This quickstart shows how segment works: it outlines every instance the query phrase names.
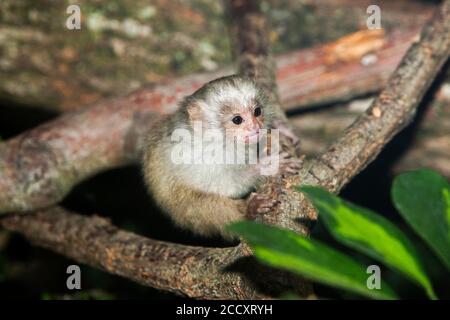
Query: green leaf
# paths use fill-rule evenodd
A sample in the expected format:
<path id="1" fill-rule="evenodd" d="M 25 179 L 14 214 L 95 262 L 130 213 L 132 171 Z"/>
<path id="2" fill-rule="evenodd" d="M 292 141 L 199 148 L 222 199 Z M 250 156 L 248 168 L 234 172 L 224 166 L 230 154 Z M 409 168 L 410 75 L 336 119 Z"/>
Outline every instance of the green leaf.
<path id="1" fill-rule="evenodd" d="M 353 260 L 349 257 L 317 241 L 300 236 L 291 231 L 282 229 L 267 225 L 248 221 L 237 222 L 227 227 L 229 231 L 237 233 L 243 236 L 252 247 L 254 255 L 264 263 L 270 266 L 280 268 L 294 272 L 319 282 L 351 291 L 369 297 L 379 299 L 395 299 L 397 296 L 393 291 L 386 283 L 382 283 L 381 289 L 369 289 L 367 285 L 368 274 L 366 268 L 361 264 Z"/>
<path id="2" fill-rule="evenodd" d="M 401 272 L 420 285 L 424 287 L 429 297 L 434 299 L 436 297 L 433 291 L 431 283 L 426 275 L 418 254 L 415 248 L 409 239 L 393 224 L 383 217 L 369 210 L 345 201 L 321 188 L 312 186 L 304 186 L 296 189 L 307 194 L 318 211 L 320 217 L 329 231 L 335 239 L 347 246 L 366 254 L 371 257 Z"/>
<path id="3" fill-rule="evenodd" d="M 392 198 L 395 205 L 402 216 L 415 232 L 421 236 L 442 260 L 450 271 L 450 185 L 445 179 L 437 173 L 429 169 L 421 169 L 412 172 L 408 172 L 397 176 L 393 183 L 392 192 Z"/>

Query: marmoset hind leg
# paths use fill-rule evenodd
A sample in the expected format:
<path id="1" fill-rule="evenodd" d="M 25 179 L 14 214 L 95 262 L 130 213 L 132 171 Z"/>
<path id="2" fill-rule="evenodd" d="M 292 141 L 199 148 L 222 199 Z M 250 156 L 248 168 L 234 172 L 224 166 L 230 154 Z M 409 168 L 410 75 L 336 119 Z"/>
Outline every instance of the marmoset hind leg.
<path id="1" fill-rule="evenodd" d="M 247 208 L 246 200 L 240 199 L 234 199 L 216 194 L 196 190 L 191 187 L 180 184 L 172 184 L 170 191 L 163 195 L 156 197 L 160 203 L 161 207 L 166 209 L 176 224 L 183 228 L 191 230 L 197 234 L 206 236 L 214 234 L 220 234 L 229 237 L 223 230 L 224 226 L 234 221 L 245 219 Z"/>
<path id="2" fill-rule="evenodd" d="M 269 199 L 263 196 L 259 196 L 252 194 L 246 199 L 234 199 L 221 195 L 200 191 L 181 184 L 172 184 L 171 187 L 166 189 L 167 193 L 158 197 L 161 207 L 167 209 L 175 223 L 181 227 L 189 229 L 198 234 L 207 236 L 214 234 L 220 234 L 229 239 L 233 237 L 224 230 L 224 226 L 235 221 L 254 218 L 256 214 L 265 213 L 275 206 L 278 201 Z M 173 197 L 174 193 L 178 196 Z"/>

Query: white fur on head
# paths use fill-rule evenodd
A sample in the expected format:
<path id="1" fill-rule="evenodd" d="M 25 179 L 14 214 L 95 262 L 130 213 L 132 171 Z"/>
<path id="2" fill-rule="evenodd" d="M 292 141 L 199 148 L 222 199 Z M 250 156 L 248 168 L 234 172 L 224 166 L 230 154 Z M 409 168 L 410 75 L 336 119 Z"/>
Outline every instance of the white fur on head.
<path id="1" fill-rule="evenodd" d="M 194 103 L 202 109 L 204 119 L 207 123 L 206 125 L 211 128 L 220 128 L 222 124 L 223 118 L 228 113 L 232 113 L 227 109 L 242 110 L 254 107 L 258 100 L 261 99 L 259 91 L 254 82 L 246 78 L 235 76 L 228 76 L 213 81 L 207 84 L 191 96 L 191 103 Z"/>

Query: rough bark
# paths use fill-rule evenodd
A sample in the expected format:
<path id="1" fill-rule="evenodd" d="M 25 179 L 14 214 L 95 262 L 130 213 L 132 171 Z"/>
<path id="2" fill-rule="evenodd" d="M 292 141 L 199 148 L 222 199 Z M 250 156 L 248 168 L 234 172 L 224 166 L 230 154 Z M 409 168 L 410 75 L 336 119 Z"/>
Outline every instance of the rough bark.
<path id="1" fill-rule="evenodd" d="M 264 91 L 273 110 L 275 118 L 275 123 L 286 128 L 293 129 L 281 107 L 276 80 L 276 76 L 275 63 L 271 56 L 268 35 L 269 35 L 267 21 L 261 10 L 260 5 L 257 0 L 231 0 L 227 3 L 231 21 L 230 25 L 235 39 L 237 51 L 237 59 L 239 67 L 239 73 L 253 78 Z M 260 220 L 266 222 L 270 223 L 279 222 L 272 219 L 273 216 L 279 216 L 285 213 L 275 209 L 270 214 L 262 216 Z M 278 283 L 288 283 L 293 281 L 291 275 L 287 273 L 277 273 L 276 278 Z M 299 225 L 294 229 L 304 235 L 310 234 L 307 224 L 297 224 Z M 291 150 L 291 154 L 295 156 L 295 148 L 292 141 L 285 139 L 284 144 Z M 297 279 L 297 286 L 303 288 L 307 288 L 311 285 L 305 280 Z M 280 190 L 280 187 L 273 183 L 277 180 L 271 178 L 263 184 L 269 185 L 274 189 Z M 312 294 L 312 290 L 302 292 L 304 296 Z M 259 194 L 263 187 L 256 190 Z"/>
<path id="2" fill-rule="evenodd" d="M 256 298 L 254 286 L 249 285 L 244 277 L 235 274 L 231 275 L 223 272 L 225 267 L 249 253 L 245 245 L 229 249 L 216 249 L 192 248 L 154 241 L 154 245 L 149 245 L 143 249 L 142 241 L 151 242 L 151 240 L 139 239 L 131 234 L 115 230 L 105 221 L 97 221 L 93 218 L 83 219 L 74 215 L 65 215 L 61 210 L 52 215 L 51 210 L 43 213 L 44 217 L 54 216 L 57 221 L 50 221 L 45 225 L 55 229 L 50 232 L 46 230 L 28 230 L 29 225 L 42 227 L 42 222 L 29 222 L 34 218 L 39 218 L 39 213 L 33 216 L 11 217 L 16 222 L 8 225 L 8 217 L 4 221 L 6 227 L 14 228 L 21 222 L 26 222 L 18 229 L 24 231 L 31 239 L 45 247 L 65 246 L 62 252 L 78 260 L 94 265 L 98 264 L 107 270 L 143 282 L 142 274 L 151 280 L 147 284 L 160 288 L 164 288 L 179 293 L 199 298 Z M 289 276 L 273 278 L 278 272 L 263 272 L 265 280 L 272 286 L 271 291 L 284 281 L 295 285 L 295 291 L 303 296 L 311 293 L 310 285 Z M 142 270 L 142 265 L 140 261 L 133 261 L 124 254 L 122 244 L 131 242 L 132 248 L 132 257 L 145 257 L 144 266 L 150 269 Z M 267 42 L 263 42 L 260 47 L 261 51 L 260 58 L 267 62 Z M 272 80 L 271 86 L 276 86 L 272 69 L 264 74 Z M 250 33 L 261 32 L 256 36 L 265 38 L 265 29 L 249 30 Z M 85 253 L 89 256 L 95 255 L 96 259 L 83 259 Z M 51 239 L 42 235 L 51 232 L 55 238 Z M 258 17 L 264 25 L 264 16 L 258 11 Z M 76 238 L 82 245 L 76 249 L 74 243 Z M 253 10 L 247 10 L 244 15 L 254 15 Z M 256 2 L 249 1 L 257 11 L 258 6 Z M 85 229 L 81 227 L 91 222 L 91 227 Z M 258 272 L 258 268 L 252 267 L 252 272 Z M 265 67 L 261 65 L 259 69 L 263 72 Z M 201 254 L 201 260 L 194 259 Z M 127 270 L 129 265 L 133 266 L 132 270 Z M 277 91 L 267 86 L 267 90 Z M 152 270 L 150 276 L 146 270 Z M 119 245 L 114 241 L 119 238 Z M 173 259 L 167 261 L 167 256 Z M 114 268 L 118 263 L 120 268 Z M 99 254 L 106 253 L 106 257 Z M 120 255 L 120 259 L 113 258 Z M 204 272 L 207 267 L 209 272 Z M 158 265 L 153 266 L 152 262 Z"/>
<path id="3" fill-rule="evenodd" d="M 227 272 L 225 268 L 246 255 L 241 246 L 226 248 L 213 248 L 197 247 L 163 242 L 150 239 L 121 230 L 114 226 L 106 219 L 98 217 L 87 217 L 65 211 L 61 208 L 56 207 L 47 210 L 34 213 L 27 216 L 13 216 L 2 219 L 1 224 L 7 229 L 19 232 L 28 238 L 32 243 L 57 252 L 75 260 L 133 280 L 141 284 L 168 291 L 181 295 L 202 299 L 234 299 L 255 298 L 256 294 L 236 272 Z"/>
<path id="4" fill-rule="evenodd" d="M 190 94 L 204 83 L 220 75 L 216 73 L 190 76 L 159 85 L 151 89 L 143 89 L 121 98 L 105 100 L 86 109 L 66 114 L 54 120 L 18 136 L 0 145 L 0 212 L 23 211 L 41 208 L 57 203 L 68 193 L 75 184 L 99 172 L 134 161 L 139 157 L 140 139 L 163 114 L 174 112 L 177 107 L 177 102 L 184 96 Z M 364 43 L 362 53 L 374 52 L 379 60 L 374 64 L 365 66 L 360 63 L 361 57 L 356 56 L 352 59 L 343 62 L 337 59 L 327 66 L 324 62 L 325 57 L 333 57 L 335 44 L 288 54 L 279 59 L 278 78 L 282 105 L 289 107 L 300 105 L 309 106 L 317 102 L 327 102 L 367 93 L 379 88 L 398 63 L 415 35 L 414 30 L 407 34 L 393 33 L 380 38 L 379 35 Z M 383 46 L 374 51 L 374 43 L 382 38 Z"/>
<path id="5" fill-rule="evenodd" d="M 394 25 L 411 25 L 415 23 L 411 17 L 412 15 L 421 22 L 419 23 L 423 23 L 430 18 L 436 5 L 435 3 L 422 1 L 410 0 L 384 1 L 386 0 L 330 0 L 323 2 L 312 0 L 300 0 L 299 2 L 303 5 L 307 5 L 315 8 L 323 15 L 329 14 L 327 15 L 339 14 L 335 11 L 340 10 L 345 11 L 346 16 L 350 19 L 356 19 L 361 24 L 365 24 L 367 15 L 361 15 L 361 12 L 366 13 L 366 9 L 372 5 L 377 5 L 380 7 L 382 15 L 382 21 L 383 28 L 390 27 Z"/>
<path id="6" fill-rule="evenodd" d="M 386 87 L 377 97 L 369 109 L 353 123 L 339 139 L 323 154 L 317 158 L 302 176 L 302 182 L 318 184 L 325 187 L 331 191 L 336 192 L 376 157 L 386 143 L 390 141 L 393 136 L 411 122 L 424 95 L 448 58 L 450 53 L 450 1 L 448 0 L 443 3 L 430 22 L 423 28 L 420 38 L 409 49 L 398 68 L 390 78 Z"/>
<path id="7" fill-rule="evenodd" d="M 274 124 L 293 130 L 292 127 L 282 109 L 280 103 L 277 86 L 275 78 L 275 66 L 270 54 L 268 46 L 267 31 L 266 22 L 262 14 L 256 1 L 251 1 L 231 0 L 229 3 L 229 9 L 232 20 L 231 24 L 234 28 L 238 51 L 238 60 L 240 73 L 255 78 L 260 87 L 264 90 L 267 96 L 275 117 Z M 263 185 L 258 188 L 257 192 L 262 193 L 269 194 L 267 191 L 270 190 L 270 194 L 274 199 L 280 200 L 281 205 L 275 208 L 268 214 L 257 217 L 261 221 L 285 227 L 286 225 L 285 221 L 290 219 L 289 212 L 284 209 L 282 196 L 285 192 L 285 184 L 278 178 L 270 178 Z M 281 137 L 280 141 L 283 149 L 295 157 L 296 153 L 293 143 L 285 137 Z M 305 235 L 310 233 L 307 224 L 297 222 L 290 224 L 291 229 Z M 302 218 L 302 213 L 296 213 Z"/>
<path id="8" fill-rule="evenodd" d="M 231 20 L 230 26 L 235 39 L 236 45 L 232 47 L 237 48 L 237 61 L 239 68 L 239 73 L 254 78 L 267 95 L 270 103 L 274 109 L 276 117 L 282 121 L 287 122 L 287 118 L 281 109 L 276 80 L 276 67 L 269 50 L 268 29 L 266 20 L 260 9 L 258 2 L 254 1 L 250 1 L 230 0 L 228 9 Z"/>
<path id="9" fill-rule="evenodd" d="M 12 102 L 29 106 L 61 110 L 72 110 L 97 102 L 103 98 L 123 96 L 149 83 L 158 83 L 167 76 L 180 75 L 193 70 L 204 70 L 229 61 L 229 56 L 224 49 L 228 47 L 226 38 L 213 36 L 225 33 L 225 27 L 218 23 L 222 15 L 220 5 L 196 1 L 162 0 L 149 1 L 141 0 L 112 0 L 106 5 L 97 1 L 83 0 L 75 2 L 70 0 L 52 1 L 31 1 L 1 0 L 0 5 L 0 97 L 7 98 Z M 70 30 L 66 28 L 66 20 L 70 15 L 65 11 L 70 4 L 78 5 L 81 12 L 81 30 Z M 215 46 L 221 49 L 214 51 Z"/>
<path id="10" fill-rule="evenodd" d="M 404 171 L 425 167 L 433 169 L 450 179 L 450 148 L 446 147 L 450 145 L 450 95 L 448 91 L 448 84 L 444 84 L 432 98 L 432 102 L 425 105 L 425 112 L 414 122 L 413 134 L 409 133 L 403 136 L 401 150 L 396 149 L 394 157 L 389 158 L 392 165 L 392 174 L 397 174 Z M 289 118 L 295 128 L 295 132 L 301 139 L 301 150 L 309 159 L 321 154 L 326 151 L 328 146 L 360 115 L 370 106 L 373 98 L 356 99 L 349 103 L 330 108 Z"/>
<path id="11" fill-rule="evenodd" d="M 337 192 L 374 159 L 393 136 L 410 123 L 416 112 L 418 104 L 441 68 L 448 58 L 450 51 L 450 1 L 446 0 L 436 12 L 431 21 L 423 28 L 420 38 L 410 48 L 402 60 L 400 65 L 391 77 L 386 87 L 377 97 L 369 109 L 352 124 L 347 129 L 325 152 L 306 165 L 299 176 L 284 179 L 279 176 L 279 182 L 265 187 L 264 193 L 271 193 L 275 199 L 280 200 L 280 206 L 270 218 L 277 224 L 293 230 L 298 228 L 298 219 L 315 219 L 318 215 L 301 193 L 294 192 L 290 186 L 304 184 L 310 184 L 322 186 L 332 192 Z"/>
<path id="12" fill-rule="evenodd" d="M 155 84 L 168 79 L 161 75 L 180 76 L 190 70 L 208 70 L 213 65 L 229 62 L 227 38 L 215 36 L 224 33 L 226 27 L 218 22 L 223 10 L 214 2 L 196 6 L 196 1 L 187 2 L 177 1 L 152 1 L 110 0 L 108 7 L 89 0 L 78 1 L 82 14 L 82 29 L 73 31 L 65 29 L 66 8 L 72 1 L 48 1 L 44 5 L 29 1 L 3 0 L 0 4 L 0 97 L 12 103 L 55 110 L 66 111 L 83 108 L 104 98 L 119 97 L 150 84 Z M 288 3 L 271 0 L 270 7 L 278 9 L 267 11 L 274 25 L 273 34 L 284 41 L 273 41 L 273 46 L 288 42 L 289 48 L 307 47 L 335 40 L 346 34 L 365 28 L 367 1 L 352 1 L 339 2 L 302 1 Z M 422 25 L 425 17 L 432 11 L 433 5 L 423 5 L 416 2 L 396 0 L 381 4 L 384 29 L 413 28 Z M 204 41 L 218 49 L 211 53 L 202 51 Z M 179 70 L 177 56 L 191 57 L 182 61 L 186 68 Z M 277 48 L 286 52 L 286 46 Z M 172 12 L 178 12 L 175 19 Z"/>
<path id="13" fill-rule="evenodd" d="M 249 288 L 248 283 L 241 276 L 248 269 L 253 275 L 260 266 L 251 261 L 245 262 L 237 271 L 226 267 L 238 260 L 246 261 L 241 247 L 219 249 L 215 248 L 204 248 L 169 244 L 135 235 L 131 233 L 119 230 L 106 219 L 98 217 L 84 217 L 56 207 L 25 216 L 15 215 L 1 219 L 0 224 L 7 229 L 19 232 L 35 244 L 57 252 L 76 260 L 149 286 L 196 298 L 221 299 L 260 298 L 264 296 Z M 450 143 L 450 121 L 449 113 L 450 97 L 444 92 L 440 92 L 432 106 L 428 110 L 419 128 L 415 146 L 402 157 L 394 169 L 401 170 L 416 168 L 426 164 L 450 178 L 450 152 L 447 147 Z M 312 155 L 326 151 L 326 146 L 363 112 L 370 102 L 366 100 L 353 102 L 343 107 L 330 109 L 291 119 L 302 139 L 303 152 Z M 296 287 L 297 291 L 305 295 L 310 291 L 308 287 Z M 257 276 L 250 280 L 253 285 L 257 285 Z"/>
<path id="14" fill-rule="evenodd" d="M 307 201 L 291 191 L 290 186 L 301 183 L 315 183 L 336 191 L 369 163 L 389 140 L 411 120 L 422 97 L 442 65 L 448 58 L 450 47 L 450 0 L 446 0 L 443 4 L 430 23 L 423 30 L 420 40 L 413 45 L 408 51 L 401 64 L 391 78 L 385 90 L 379 95 L 370 108 L 351 125 L 341 138 L 334 143 L 331 148 L 311 162 L 299 177 L 280 178 L 280 184 L 286 185 L 285 194 L 281 194 L 278 198 L 281 202 L 281 206 L 288 206 L 288 210 L 282 208 L 278 211 L 288 212 L 291 220 L 299 217 L 299 213 L 315 218 L 314 212 L 308 208 Z M 56 220 L 50 223 L 46 232 L 35 235 L 41 226 L 40 218 L 33 220 L 32 216 L 17 216 L 3 219 L 8 228 L 27 233 L 31 237 L 39 237 L 38 242 L 47 244 L 56 250 L 61 250 L 64 254 L 75 255 L 76 247 L 73 241 L 66 241 L 63 231 L 58 241 L 52 243 L 51 225 L 57 225 Z M 133 250 L 116 259 L 107 255 L 101 258 L 102 266 L 108 266 L 102 261 L 126 261 L 130 254 L 135 256 L 136 248 L 132 246 Z M 163 249 L 162 259 L 177 251 L 176 245 L 160 244 L 155 250 L 154 255 L 158 253 L 161 247 L 170 246 L 170 250 Z M 86 262 L 96 262 L 99 258 L 95 256 L 96 252 L 85 251 L 87 255 L 79 258 Z M 106 228 L 87 235 L 87 240 L 96 241 L 89 238 L 95 237 L 98 231 L 103 235 L 108 234 L 110 229 Z M 276 224 L 296 229 L 293 221 L 282 220 Z M 60 230 L 71 231 L 71 226 L 63 223 Z M 131 235 L 119 233 L 118 238 L 126 239 Z M 192 256 L 183 256 L 186 261 L 192 259 Z M 189 288 L 182 287 L 183 293 L 188 292 Z M 77 227 L 73 230 L 81 232 L 82 228 Z M 197 274 L 189 274 L 189 277 L 195 277 Z M 133 279 L 141 279 L 135 274 Z M 200 278 L 205 276 L 203 269 Z M 86 220 L 79 224 L 83 227 Z M 119 250 L 112 253 L 124 253 Z M 86 240 L 85 244 L 93 243 Z M 236 283 L 231 280 L 231 286 Z M 215 294 L 214 297 L 223 295 Z M 27 225 L 27 219 L 31 226 Z M 209 260 L 209 256 L 203 258 Z M 144 273 L 143 277 L 149 276 Z M 76 237 L 80 236 L 75 232 Z"/>
<path id="15" fill-rule="evenodd" d="M 304 49 L 276 56 L 277 77 L 283 109 L 288 110 L 295 109 L 350 99 L 354 97 L 376 92 L 383 87 L 391 73 L 395 68 L 419 29 L 416 25 L 406 29 L 388 31 L 385 35 L 375 32 L 372 37 L 368 31 L 365 38 L 355 39 L 350 38 L 349 47 L 357 49 L 358 55 L 348 55 L 333 49 L 335 45 L 343 42 L 330 43 L 313 48 Z M 189 94 L 201 84 L 223 75 L 233 73 L 233 69 L 225 68 L 217 71 L 186 76 L 175 79 L 161 80 L 159 85 L 145 86 L 139 91 L 148 96 L 154 97 L 150 103 L 171 109 L 183 95 Z M 59 111 L 67 111 L 85 109 L 93 101 L 99 101 L 101 97 L 113 95 L 120 97 L 121 90 L 111 89 L 111 94 L 94 96 L 89 93 L 76 93 L 80 86 L 69 83 L 64 84 L 55 80 L 58 90 L 70 90 L 66 99 L 61 92 L 61 103 L 52 103 L 48 101 L 48 94 L 52 95 L 57 93 L 51 93 L 52 87 L 44 82 L 39 90 L 39 98 L 32 97 L 26 98 L 35 103 L 34 107 L 41 107 Z M 4 96 L 12 103 L 16 102 L 31 105 L 20 99 L 20 93 L 12 93 Z M 0 83 L 17 88 L 10 75 L 3 73 L 10 78 Z M 70 76 L 71 81 L 77 80 L 75 76 Z M 29 90 L 24 89 L 19 91 L 31 93 Z"/>

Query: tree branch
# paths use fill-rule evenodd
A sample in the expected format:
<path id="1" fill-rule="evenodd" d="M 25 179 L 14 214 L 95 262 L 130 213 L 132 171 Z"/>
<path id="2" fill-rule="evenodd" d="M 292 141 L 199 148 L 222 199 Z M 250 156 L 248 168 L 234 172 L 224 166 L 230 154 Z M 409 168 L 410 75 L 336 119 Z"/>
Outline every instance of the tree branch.
<path id="1" fill-rule="evenodd" d="M 283 212 L 283 219 L 276 221 L 278 225 L 296 229 L 294 220 L 300 216 L 316 217 L 301 194 L 292 191 L 290 186 L 302 183 L 316 183 L 336 192 L 354 175 L 364 168 L 390 139 L 396 133 L 411 120 L 422 97 L 442 65 L 448 58 L 450 47 L 450 0 L 446 0 L 430 23 L 424 27 L 420 40 L 410 48 L 399 67 L 391 78 L 386 89 L 382 92 L 365 114 L 359 117 L 330 149 L 315 160 L 297 177 L 279 178 L 278 185 L 285 187 L 273 191 L 278 193 L 277 197 L 282 203 L 276 212 Z M 174 291 L 203 298 L 201 290 L 208 291 L 214 297 L 253 297 L 253 292 L 247 290 L 237 293 L 240 279 L 224 279 L 224 275 L 216 274 L 226 259 L 215 257 L 216 251 L 197 251 L 194 247 L 187 248 L 171 244 L 168 250 L 168 244 L 140 238 L 112 227 L 102 219 L 74 216 L 68 220 L 63 219 L 64 213 L 48 211 L 36 215 L 7 217 L 1 220 L 7 228 L 22 232 L 42 245 L 85 262 L 96 265 L 138 281 L 165 288 L 161 283 L 169 284 L 181 271 L 186 277 Z M 91 109 L 92 119 L 82 112 L 68 116 L 34 130 L 35 138 L 24 135 L 9 142 L 0 148 L 0 168 L 3 176 L 0 182 L 0 191 L 15 187 L 2 179 L 16 179 L 27 170 L 34 170 L 31 174 L 33 183 L 16 185 L 20 195 L 30 193 L 32 202 L 14 201 L 7 197 L 1 199 L 2 210 L 8 211 L 15 207 L 25 208 L 43 204 L 35 200 L 42 196 L 40 188 L 50 181 L 54 174 L 60 178 L 58 186 L 67 191 L 67 187 L 94 172 L 92 167 L 96 168 L 121 164 L 137 155 L 139 131 L 149 124 L 139 126 L 139 116 L 133 117 L 139 110 L 139 94 L 121 100 L 131 104 L 130 109 L 123 109 L 115 101 L 112 110 L 116 117 L 108 119 L 107 124 L 116 144 L 111 155 L 107 145 L 98 144 L 94 147 L 97 138 L 106 137 L 105 132 L 95 127 L 112 108 L 104 104 Z M 157 269 L 158 280 L 151 280 L 154 271 L 145 268 L 146 263 L 158 261 L 156 257 L 177 267 L 167 273 L 162 269 Z M 196 269 L 191 273 L 189 261 L 193 261 L 192 267 L 213 265 L 212 273 L 203 279 L 204 271 Z M 216 276 L 230 287 L 220 289 L 228 292 L 216 292 Z M 98 149 L 98 159 L 81 147 L 86 144 L 91 145 L 91 150 Z M 77 160 L 89 168 L 76 171 Z M 29 160 L 27 156 L 37 152 L 38 157 Z M 48 193 L 47 204 L 56 200 Z M 42 167 L 42 162 L 51 160 L 49 167 Z M 173 261 L 171 253 L 179 256 L 181 260 Z M 152 266 L 158 268 L 167 268 L 166 263 Z M 5 201 L 12 200 L 15 206 L 4 205 Z M 82 221 L 76 228 L 70 221 Z M 229 257 L 235 258 L 233 251 L 226 251 Z M 72 142 L 72 146 L 66 149 L 65 142 Z M 103 242 L 112 240 L 117 247 Z M 103 244 L 111 251 L 101 251 Z M 88 227 L 93 221 L 93 230 Z M 136 261 L 131 258 L 146 258 Z M 194 285 L 201 289 L 190 289 Z M 203 252 L 211 254 L 203 257 Z M 143 248 L 134 244 L 141 243 Z"/>
<path id="2" fill-rule="evenodd" d="M 450 96 L 448 92 L 449 84 L 445 82 L 433 97 L 431 103 L 426 103 L 424 112 L 415 122 L 410 134 L 406 133 L 397 144 L 398 148 L 394 145 L 390 145 L 389 160 L 394 174 L 423 167 L 432 168 L 450 179 L 450 148 L 446 147 L 450 144 Z M 373 98 L 357 99 L 346 104 L 332 108 L 328 108 L 318 111 L 291 117 L 290 119 L 298 136 L 302 137 L 301 141 L 302 151 L 309 158 L 313 158 L 325 152 L 330 144 L 361 114 L 369 107 Z"/>
<path id="3" fill-rule="evenodd" d="M 411 122 L 416 112 L 417 107 L 426 91 L 448 58 L 450 51 L 450 0 L 446 0 L 436 12 L 431 20 L 422 30 L 420 39 L 411 46 L 397 69 L 391 77 L 386 87 L 378 96 L 369 109 L 352 124 L 337 141 L 332 144 L 328 150 L 310 163 L 303 171 L 298 178 L 290 179 L 285 183 L 290 185 L 307 184 L 319 185 L 333 192 L 337 192 L 353 177 L 366 167 L 379 153 L 395 134 Z M 304 197 L 297 204 L 293 201 L 297 196 L 294 192 L 294 197 L 288 197 L 284 200 L 295 208 L 297 212 L 302 212 L 314 218 L 317 214 L 313 211 Z"/>
<path id="4" fill-rule="evenodd" d="M 378 154 L 394 135 L 407 125 L 414 117 L 418 104 L 441 68 L 448 58 L 450 51 L 450 0 L 443 3 L 430 22 L 422 30 L 420 40 L 413 44 L 404 57 L 400 65 L 391 77 L 386 87 L 380 94 L 369 109 L 354 122 L 334 144 L 324 153 L 320 155 L 305 167 L 299 175 L 285 178 L 281 177 L 264 185 L 260 192 L 269 194 L 280 202 L 280 206 L 269 215 L 262 217 L 264 221 L 301 232 L 307 232 L 299 222 L 305 219 L 316 219 L 317 215 L 314 209 L 301 193 L 295 192 L 290 186 L 305 184 L 319 185 L 333 192 L 337 192 L 353 177 L 366 167 Z"/>
<path id="5" fill-rule="evenodd" d="M 234 248 L 224 249 L 216 249 L 198 248 L 160 242 L 141 238 L 129 233 L 116 229 L 103 219 L 95 218 L 84 218 L 80 216 L 66 213 L 60 209 L 51 209 L 34 215 L 6 217 L 0 221 L 7 228 L 24 233 L 32 241 L 45 247 L 53 249 L 79 261 L 104 268 L 108 271 L 127 277 L 144 284 L 199 298 L 247 298 L 262 297 L 261 294 L 256 295 L 255 285 L 250 286 L 244 276 L 235 273 L 231 274 L 223 272 L 225 267 L 248 255 L 248 249 L 242 245 Z M 272 291 L 284 280 L 288 280 L 291 286 L 299 281 L 291 277 L 271 278 L 279 272 L 264 270 L 257 266 L 252 266 L 251 271 L 259 273 L 258 269 L 265 275 L 259 279 L 264 279 L 269 283 Z M 310 286 L 301 281 L 293 288 L 298 293 L 304 296 L 310 292 Z M 144 256 L 143 262 L 139 259 Z"/>
<path id="6" fill-rule="evenodd" d="M 168 34 L 172 40 L 168 42 L 156 33 L 134 36 L 120 28 L 116 30 L 109 28 L 91 28 L 86 24 L 92 13 L 84 11 L 83 32 L 75 32 L 60 30 L 66 19 L 65 8 L 70 4 L 69 0 L 49 1 L 44 8 L 29 2 L 19 6 L 16 0 L 2 0 L 2 13 L 5 18 L 0 20 L 0 49 L 2 53 L 0 67 L 0 97 L 2 101 L 14 105 L 64 112 L 82 109 L 105 98 L 119 97 L 127 94 L 135 88 L 141 88 L 148 83 L 158 83 L 168 79 L 159 75 L 155 67 L 170 70 L 171 52 L 174 47 L 196 52 L 195 47 L 207 28 L 216 33 L 222 28 L 216 23 L 217 17 L 203 17 L 198 13 L 207 11 L 196 8 L 189 2 L 157 2 L 153 4 L 158 13 L 155 20 L 172 19 L 161 12 L 166 10 L 180 13 Z M 436 5 L 435 3 L 425 5 L 421 2 L 405 0 L 387 1 L 351 0 L 347 1 L 333 0 L 324 1 L 302 0 L 283 4 L 273 3 L 281 13 L 292 13 L 281 20 L 274 14 L 269 14 L 278 28 L 272 33 L 296 42 L 300 39 L 314 43 L 331 41 L 365 26 L 367 17 L 366 9 L 369 4 L 379 4 L 382 10 L 382 27 L 387 30 L 420 27 Z M 128 15 L 137 14 L 146 5 L 128 0 L 113 0 L 112 3 L 130 2 L 130 10 L 110 17 L 116 23 L 123 23 Z M 106 8 L 97 8 L 100 15 L 108 15 Z M 85 10 L 92 6 L 91 1 L 82 5 Z M 154 46 L 161 47 L 161 52 L 155 53 Z M 33 19 L 28 18 L 29 10 L 33 10 Z M 214 41 L 222 51 L 221 41 Z M 207 3 L 209 10 L 216 6 Z M 194 58 L 192 63 L 199 64 L 199 60 Z M 341 22 L 345 11 L 345 23 Z"/>
<path id="7" fill-rule="evenodd" d="M 240 246 L 229 248 L 208 248 L 183 245 L 158 241 L 146 238 L 121 230 L 114 226 L 106 219 L 98 217 L 86 217 L 68 212 L 61 208 L 57 207 L 41 211 L 28 215 L 5 216 L 0 222 L 7 229 L 21 233 L 33 243 L 64 255 L 75 260 L 127 278 L 145 285 L 198 299 L 249 299 L 257 297 L 254 291 L 238 273 L 224 270 L 226 267 L 245 256 L 245 252 Z"/>
<path id="8" fill-rule="evenodd" d="M 273 107 L 277 118 L 287 123 L 287 119 L 280 105 L 276 80 L 276 67 L 269 51 L 268 29 L 266 19 L 261 11 L 259 2 L 250 0 L 232 0 L 227 2 L 229 9 L 229 14 L 232 20 L 230 24 L 236 43 L 234 47 L 238 48 L 238 53 L 237 60 L 239 68 L 239 73 L 245 75 L 255 78 L 259 85 L 266 93 L 270 103 Z"/>
<path id="9" fill-rule="evenodd" d="M 353 123 L 335 143 L 323 154 L 316 159 L 302 177 L 302 182 L 319 184 L 334 192 L 338 191 L 353 177 L 366 167 L 379 153 L 392 137 L 410 123 L 416 112 L 417 108 L 425 93 L 448 58 L 450 53 L 450 0 L 446 0 L 436 12 L 432 19 L 423 29 L 419 40 L 413 44 L 406 54 L 401 63 L 390 79 L 386 87 L 377 97 L 369 109 Z"/>
<path id="10" fill-rule="evenodd" d="M 251 275 L 262 266 L 247 260 L 238 272 L 229 266 L 246 256 L 240 247 L 219 249 L 194 247 L 156 241 L 119 230 L 106 219 L 98 217 L 85 217 L 66 211 L 59 206 L 28 215 L 5 216 L 0 222 L 3 227 L 22 234 L 35 244 L 59 253 L 75 260 L 133 280 L 141 284 L 182 295 L 199 298 L 236 299 L 244 298 L 249 299 L 264 297 L 250 287 L 259 276 L 255 276 L 252 280 L 241 277 L 245 270 L 251 270 Z M 450 127 L 448 113 L 449 97 L 442 97 L 439 93 L 434 104 L 441 105 L 440 111 L 434 112 L 435 105 L 427 110 L 426 120 L 421 125 L 417 146 L 408 151 L 396 167 L 396 170 L 419 166 L 432 155 L 433 162 L 429 165 L 438 166 L 439 171 L 450 177 L 449 155 L 446 147 L 450 140 L 447 133 Z M 292 119 L 300 133 L 304 133 L 302 143 L 304 152 L 316 153 L 344 129 L 361 111 L 350 112 L 345 108 L 337 108 Z M 300 288 L 301 296 L 306 296 L 310 289 L 306 287 Z M 189 269 L 189 273 L 180 271 Z M 363 104 L 368 102 L 357 102 Z"/>
<path id="11" fill-rule="evenodd" d="M 60 201 L 71 189 L 75 184 L 102 171 L 135 161 L 139 158 L 141 139 L 154 123 L 158 122 L 162 114 L 174 112 L 177 107 L 177 102 L 184 96 L 190 94 L 204 83 L 223 73 L 194 75 L 148 89 L 140 90 L 123 98 L 105 100 L 89 108 L 66 114 L 54 120 L 22 134 L 0 145 L 0 213 L 16 211 L 26 211 L 50 206 Z M 359 57 L 343 62 L 338 59 L 333 63 L 326 65 L 325 58 L 334 56 L 333 45 L 304 50 L 281 56 L 278 65 L 278 80 L 283 104 L 287 106 L 306 105 L 344 99 L 377 90 L 399 62 L 416 32 L 412 31 L 407 34 L 392 33 L 378 39 L 383 41 L 383 46 L 374 51 L 379 60 L 371 65 L 362 65 Z"/>

